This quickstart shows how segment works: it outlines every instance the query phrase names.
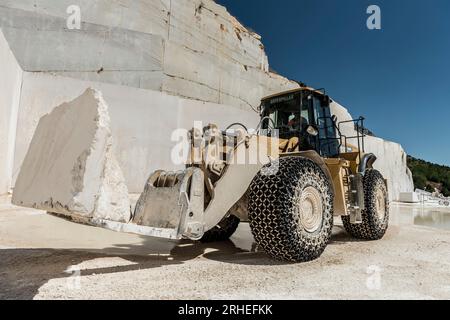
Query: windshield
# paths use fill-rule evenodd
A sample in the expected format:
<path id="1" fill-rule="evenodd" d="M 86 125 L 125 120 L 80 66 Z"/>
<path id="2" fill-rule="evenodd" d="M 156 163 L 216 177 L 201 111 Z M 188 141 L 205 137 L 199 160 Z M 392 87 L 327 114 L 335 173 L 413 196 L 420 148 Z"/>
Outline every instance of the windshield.
<path id="1" fill-rule="evenodd" d="M 266 129 L 275 125 L 275 129 L 278 129 L 281 138 L 289 138 L 294 136 L 298 136 L 301 132 L 305 130 L 309 124 L 309 117 L 308 108 L 301 109 L 300 104 L 300 94 L 293 94 L 285 96 L 279 97 L 266 101 L 265 106 L 264 116 L 271 119 L 264 121 L 263 128 Z"/>
<path id="2" fill-rule="evenodd" d="M 339 155 L 339 142 L 336 136 L 336 132 L 335 125 L 332 119 L 329 104 L 325 101 L 321 95 L 306 90 L 298 93 L 288 94 L 268 99 L 263 102 L 263 116 L 265 119 L 262 124 L 262 129 L 278 129 L 280 139 L 290 139 L 296 137 L 300 139 L 300 150 L 304 151 L 309 150 L 314 150 L 324 157 L 335 157 Z M 318 132 L 317 136 L 309 134 L 307 130 L 309 126 L 317 128 Z"/>

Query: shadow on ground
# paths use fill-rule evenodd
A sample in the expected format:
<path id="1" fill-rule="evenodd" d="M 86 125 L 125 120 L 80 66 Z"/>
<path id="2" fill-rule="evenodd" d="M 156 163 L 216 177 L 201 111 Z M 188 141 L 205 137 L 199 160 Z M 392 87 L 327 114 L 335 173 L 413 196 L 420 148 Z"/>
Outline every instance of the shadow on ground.
<path id="1" fill-rule="evenodd" d="M 356 239 L 351 236 L 346 232 L 344 227 L 339 225 L 335 225 L 334 227 L 333 234 L 332 238 L 329 244 L 330 245 L 345 245 L 346 243 L 353 242 L 365 242 L 362 240 Z"/>
<path id="2" fill-rule="evenodd" d="M 0 249 L 0 299 L 14 299 L 27 300 L 32 299 L 38 294 L 39 288 L 52 279 L 63 278 L 69 278 L 71 274 L 68 269 L 87 261 L 103 258 L 121 258 L 127 262 L 125 266 L 116 266 L 81 270 L 81 276 L 97 275 L 149 269 L 173 265 L 182 264 L 187 261 L 203 256 L 208 259 L 231 262 L 235 259 L 245 263 L 256 259 L 255 263 L 267 264 L 272 262 L 261 253 L 253 253 L 237 248 L 232 241 L 210 244 L 204 244 L 188 241 L 184 241 L 174 244 L 173 248 L 167 252 L 157 250 L 153 251 L 154 239 L 142 236 L 142 242 L 139 246 L 129 245 L 124 246 L 118 245 L 113 248 L 106 248 L 102 250 L 82 249 Z M 133 254 L 134 250 L 140 252 L 148 248 L 148 255 Z M 243 259 L 243 255 L 249 256 Z"/>
<path id="3" fill-rule="evenodd" d="M 173 265 L 178 265 L 201 256 L 208 259 L 226 263 L 249 265 L 279 265 L 290 264 L 272 260 L 263 252 L 258 252 L 257 247 L 250 235 L 245 238 L 246 249 L 241 248 L 234 243 L 242 242 L 242 239 L 217 243 L 207 244 L 189 241 L 174 242 L 164 241 L 165 245 L 161 246 L 161 240 L 146 237 L 142 237 L 142 242 L 138 245 L 118 245 L 100 250 L 88 249 L 4 249 L 0 250 L 0 299 L 14 299 L 27 300 L 32 299 L 39 293 L 39 288 L 52 279 L 69 278 L 71 274 L 68 269 L 87 261 L 103 258 L 121 258 L 127 262 L 125 266 L 116 266 L 81 270 L 81 276 L 97 275 L 149 269 Z M 337 227 L 330 245 L 354 241 Z"/>

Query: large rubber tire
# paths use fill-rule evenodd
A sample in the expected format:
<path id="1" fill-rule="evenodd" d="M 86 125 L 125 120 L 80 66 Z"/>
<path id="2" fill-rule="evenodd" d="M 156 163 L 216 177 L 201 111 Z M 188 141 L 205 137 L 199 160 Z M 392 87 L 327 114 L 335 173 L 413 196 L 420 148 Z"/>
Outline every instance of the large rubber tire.
<path id="1" fill-rule="evenodd" d="M 365 209 L 362 213 L 362 218 L 363 222 L 360 224 L 351 224 L 349 216 L 343 216 L 342 220 L 345 228 L 348 233 L 355 238 L 363 240 L 378 240 L 383 238 L 388 228 L 389 220 L 389 204 L 387 188 L 382 174 L 376 170 L 372 169 L 368 169 L 365 173 L 363 180 L 364 195 L 365 203 Z"/>
<path id="2" fill-rule="evenodd" d="M 227 240 L 234 234 L 238 227 L 241 220 L 232 214 L 221 221 L 217 226 L 210 230 L 206 232 L 200 241 L 203 243 L 221 242 Z"/>
<path id="3" fill-rule="evenodd" d="M 256 242 L 267 254 L 276 260 L 294 262 L 306 262 L 316 259 L 321 256 L 329 242 L 333 226 L 333 191 L 327 177 L 320 167 L 310 160 L 302 157 L 286 157 L 276 161 L 271 165 L 264 168 L 254 179 L 249 190 L 249 205 L 248 210 L 251 229 Z"/>

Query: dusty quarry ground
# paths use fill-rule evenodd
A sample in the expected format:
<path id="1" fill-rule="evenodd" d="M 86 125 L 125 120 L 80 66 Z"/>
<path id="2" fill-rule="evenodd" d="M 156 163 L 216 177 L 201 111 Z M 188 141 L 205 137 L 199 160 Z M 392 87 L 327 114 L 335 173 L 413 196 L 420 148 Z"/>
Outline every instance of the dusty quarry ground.
<path id="1" fill-rule="evenodd" d="M 105 230 L 78 225 L 47 215 L 43 212 L 14 207 L 8 204 L 8 198 L 3 198 L 0 205 L 0 299 L 335 299 L 450 299 L 450 230 L 450 212 L 393 205 L 392 210 L 392 224 L 385 239 L 375 242 L 359 242 L 350 238 L 340 226 L 336 225 L 331 243 L 322 257 L 317 261 L 301 264 L 291 264 L 272 261 L 263 252 L 257 252 L 248 225 L 243 224 L 230 242 L 204 245 L 187 241 L 173 242 L 110 232 Z M 433 228 L 421 226 L 415 224 L 437 227 Z"/>

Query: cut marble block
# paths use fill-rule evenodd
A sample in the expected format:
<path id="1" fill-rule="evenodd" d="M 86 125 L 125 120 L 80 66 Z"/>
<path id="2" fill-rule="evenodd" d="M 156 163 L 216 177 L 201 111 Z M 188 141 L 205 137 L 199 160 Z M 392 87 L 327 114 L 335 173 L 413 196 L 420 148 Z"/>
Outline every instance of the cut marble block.
<path id="1" fill-rule="evenodd" d="M 122 171 L 113 152 L 113 143 L 107 106 L 100 92 L 89 88 L 81 96 L 70 102 L 57 107 L 50 113 L 41 118 L 20 171 L 13 194 L 13 203 L 20 206 L 29 207 L 78 218 L 108 220 L 120 222 L 128 222 L 131 218 L 131 212 L 128 191 Z"/>

